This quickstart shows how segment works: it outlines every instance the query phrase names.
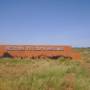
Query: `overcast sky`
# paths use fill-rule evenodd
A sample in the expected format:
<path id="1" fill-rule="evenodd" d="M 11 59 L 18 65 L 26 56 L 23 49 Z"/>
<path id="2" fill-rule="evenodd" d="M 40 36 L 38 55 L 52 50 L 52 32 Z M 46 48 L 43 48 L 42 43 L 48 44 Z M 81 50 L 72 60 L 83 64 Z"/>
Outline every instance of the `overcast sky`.
<path id="1" fill-rule="evenodd" d="M 90 0 L 0 0 L 0 44 L 40 44 L 54 44 L 63 45 L 61 44 L 76 46 L 76 47 L 85 46 L 89 46 L 90 48 Z"/>

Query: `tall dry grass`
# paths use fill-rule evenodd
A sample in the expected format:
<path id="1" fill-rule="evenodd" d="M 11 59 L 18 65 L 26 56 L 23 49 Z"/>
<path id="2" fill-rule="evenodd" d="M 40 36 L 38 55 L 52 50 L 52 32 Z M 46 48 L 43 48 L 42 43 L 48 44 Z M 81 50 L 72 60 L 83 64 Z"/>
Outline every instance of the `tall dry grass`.
<path id="1" fill-rule="evenodd" d="M 83 61 L 84 61 L 86 66 L 83 66 L 81 63 L 74 60 L 63 60 L 65 59 L 52 60 L 48 59 L 46 60 L 40 59 L 42 60 L 31 60 L 27 59 L 23 60 L 16 59 L 0 59 L 0 90 L 90 90 L 90 76 L 89 69 L 85 67 L 89 64 L 90 60 L 89 54 L 90 52 L 90 50 L 84 49 L 79 49 L 77 50 L 81 52 Z M 84 55 L 86 55 L 86 56 L 82 56 Z"/>

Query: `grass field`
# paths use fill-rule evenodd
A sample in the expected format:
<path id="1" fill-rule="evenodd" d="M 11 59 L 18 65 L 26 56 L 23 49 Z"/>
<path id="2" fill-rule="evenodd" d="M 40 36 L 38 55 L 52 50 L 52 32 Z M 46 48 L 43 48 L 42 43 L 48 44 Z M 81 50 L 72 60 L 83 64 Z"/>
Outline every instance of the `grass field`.
<path id="1" fill-rule="evenodd" d="M 17 59 L 18 60 L 12 59 L 0 59 L 0 90 L 90 90 L 90 49 L 88 48 L 83 48 L 79 49 L 76 49 L 76 51 L 79 51 L 81 53 L 82 57 L 80 61 L 70 60 L 59 59 L 57 60 L 52 60 L 48 59 L 46 60 L 40 59 L 42 60 L 35 59 L 37 60 L 31 60 L 27 59 L 23 60 Z"/>

